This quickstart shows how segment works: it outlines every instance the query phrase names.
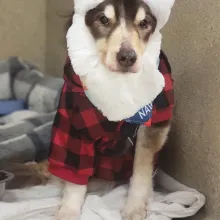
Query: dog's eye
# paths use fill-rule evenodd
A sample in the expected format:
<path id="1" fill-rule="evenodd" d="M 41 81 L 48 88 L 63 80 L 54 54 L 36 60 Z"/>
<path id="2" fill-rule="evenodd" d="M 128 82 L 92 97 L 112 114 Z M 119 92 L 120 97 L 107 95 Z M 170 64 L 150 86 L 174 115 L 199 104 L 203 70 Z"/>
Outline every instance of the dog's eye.
<path id="1" fill-rule="evenodd" d="M 142 29 L 146 29 L 148 26 L 148 21 L 145 19 L 143 20 L 139 23 L 139 27 Z"/>
<path id="2" fill-rule="evenodd" d="M 104 25 L 108 25 L 109 24 L 109 20 L 106 16 L 102 16 L 101 18 L 100 16 L 100 22 Z"/>

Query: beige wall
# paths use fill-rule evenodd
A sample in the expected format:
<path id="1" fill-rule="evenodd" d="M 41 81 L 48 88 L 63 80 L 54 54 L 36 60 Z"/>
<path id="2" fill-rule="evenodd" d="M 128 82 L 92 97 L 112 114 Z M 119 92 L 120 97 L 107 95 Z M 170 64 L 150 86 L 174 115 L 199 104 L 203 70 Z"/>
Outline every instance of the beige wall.
<path id="1" fill-rule="evenodd" d="M 65 43 L 65 24 L 73 9 L 73 0 L 65 0 L 65 2 L 60 0 L 0 0 L 0 59 L 5 59 L 9 56 L 15 55 L 33 62 L 42 70 L 49 74 L 58 75 L 62 75 L 63 71 L 63 64 L 66 56 Z"/>
<path id="2" fill-rule="evenodd" d="M 174 131 L 171 136 L 170 149 L 166 154 L 164 162 L 169 172 L 177 178 L 190 186 L 198 189 L 207 195 L 207 204 L 204 213 L 208 220 L 216 220 L 220 219 L 220 123 L 220 44 L 220 0 L 214 0 L 210 1 L 204 0 L 178 0 L 175 7 L 169 24 L 166 28 L 164 38 L 164 47 L 168 54 L 172 64 L 173 68 L 175 82 L 176 102 L 176 110 L 174 122 Z M 198 217 L 199 220 L 203 220 L 205 217 Z"/>
<path id="3" fill-rule="evenodd" d="M 0 60 L 5 59 L 9 56 L 14 55 L 18 55 L 25 59 L 32 61 L 42 69 L 44 70 L 45 66 L 46 36 L 46 0 L 0 0 Z"/>
<path id="4" fill-rule="evenodd" d="M 47 40 L 46 63 L 46 69 L 47 73 L 55 75 L 62 75 L 63 73 L 63 64 L 65 60 L 66 56 L 65 38 L 66 30 L 66 23 L 71 16 L 73 9 L 73 0 L 65 0 L 65 4 L 64 5 L 64 0 L 48 0 L 47 3 Z"/>

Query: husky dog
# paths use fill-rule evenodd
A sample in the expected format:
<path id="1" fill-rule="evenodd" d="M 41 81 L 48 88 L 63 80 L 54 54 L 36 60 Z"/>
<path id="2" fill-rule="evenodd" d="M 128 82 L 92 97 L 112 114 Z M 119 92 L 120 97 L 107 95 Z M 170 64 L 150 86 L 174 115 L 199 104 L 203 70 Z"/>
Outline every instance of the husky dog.
<path id="1" fill-rule="evenodd" d="M 153 192 L 153 175 L 155 154 L 160 151 L 166 141 L 170 128 L 173 104 L 172 81 L 169 64 L 165 55 L 161 50 L 161 38 L 160 29 L 167 23 L 174 0 L 74 0 L 75 8 L 71 26 L 67 32 L 68 59 L 65 69 L 65 81 L 57 114 L 55 118 L 52 134 L 52 141 L 49 161 L 49 172 L 63 181 L 64 193 L 61 206 L 56 216 L 56 220 L 75 220 L 79 217 L 91 177 L 101 178 L 110 181 L 126 180 L 125 176 L 130 179 L 130 184 L 127 201 L 122 213 L 123 220 L 143 220 L 147 213 L 146 205 Z M 126 133 L 127 128 L 133 131 L 132 135 Z M 46 172 L 40 164 L 40 170 Z M 133 163 L 127 166 L 129 161 Z M 43 166 L 48 166 L 45 162 Z"/>

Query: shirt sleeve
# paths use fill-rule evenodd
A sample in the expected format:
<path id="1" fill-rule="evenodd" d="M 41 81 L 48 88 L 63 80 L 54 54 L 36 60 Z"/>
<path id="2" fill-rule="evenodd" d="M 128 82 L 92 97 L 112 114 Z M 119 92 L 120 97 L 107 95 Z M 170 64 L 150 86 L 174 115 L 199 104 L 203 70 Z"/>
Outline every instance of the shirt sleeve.
<path id="1" fill-rule="evenodd" d="M 73 93 L 72 89 L 66 82 L 63 87 L 61 95 L 58 109 L 54 121 L 51 138 L 51 145 L 49 159 L 49 171 L 54 175 L 60 178 L 73 183 L 77 184 L 84 185 L 88 183 L 88 178 L 93 175 L 94 171 L 94 158 L 95 154 L 93 141 L 92 139 L 88 139 L 86 135 L 82 132 L 83 128 L 79 124 L 75 124 L 77 117 L 80 113 L 73 105 L 74 99 L 77 99 Z"/>
<path id="2" fill-rule="evenodd" d="M 154 104 L 152 118 L 152 124 L 155 124 L 160 122 L 167 121 L 171 119 L 173 115 L 174 102 L 174 98 L 173 81 L 171 70 L 171 67 L 167 58 L 163 51 L 162 51 L 160 55 L 160 58 L 159 69 L 163 76 L 165 81 L 165 86 L 162 91 L 157 97 L 154 101 Z"/>

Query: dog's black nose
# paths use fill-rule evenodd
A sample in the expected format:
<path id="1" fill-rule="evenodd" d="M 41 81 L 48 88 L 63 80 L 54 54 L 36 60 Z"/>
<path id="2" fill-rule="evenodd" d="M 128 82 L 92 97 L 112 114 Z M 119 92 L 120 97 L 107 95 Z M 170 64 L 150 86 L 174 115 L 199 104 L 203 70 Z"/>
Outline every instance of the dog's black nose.
<path id="1" fill-rule="evenodd" d="M 117 60 L 119 64 L 123 67 L 127 68 L 133 66 L 137 60 L 137 56 L 136 52 L 132 49 L 122 49 L 118 52 L 117 56 Z"/>

